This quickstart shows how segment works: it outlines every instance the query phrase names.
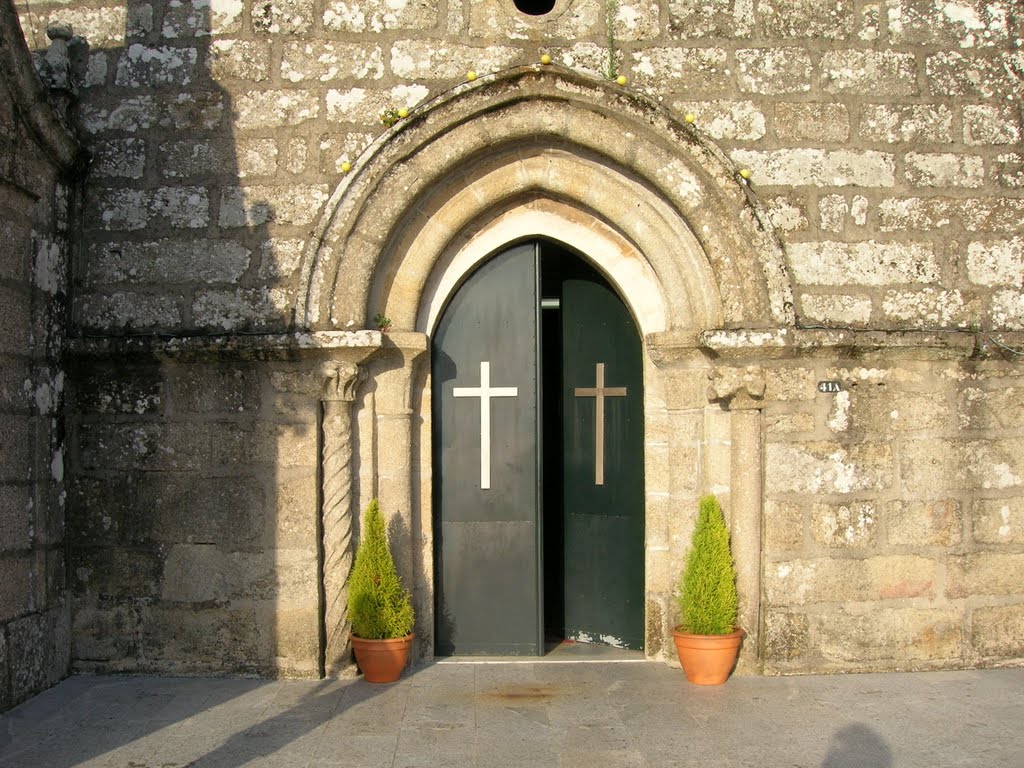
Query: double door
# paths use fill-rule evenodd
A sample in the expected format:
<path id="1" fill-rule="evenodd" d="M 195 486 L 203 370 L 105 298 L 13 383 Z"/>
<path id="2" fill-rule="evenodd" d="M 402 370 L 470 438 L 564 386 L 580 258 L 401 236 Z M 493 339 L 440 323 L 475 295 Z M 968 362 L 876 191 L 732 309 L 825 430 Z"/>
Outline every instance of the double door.
<path id="1" fill-rule="evenodd" d="M 432 343 L 435 546 L 435 649 L 438 654 L 538 655 L 563 638 L 642 649 L 644 632 L 643 509 L 643 401 L 640 338 L 630 312 L 606 280 L 580 257 L 551 242 L 519 243 L 487 261 L 456 291 L 439 320 Z"/>

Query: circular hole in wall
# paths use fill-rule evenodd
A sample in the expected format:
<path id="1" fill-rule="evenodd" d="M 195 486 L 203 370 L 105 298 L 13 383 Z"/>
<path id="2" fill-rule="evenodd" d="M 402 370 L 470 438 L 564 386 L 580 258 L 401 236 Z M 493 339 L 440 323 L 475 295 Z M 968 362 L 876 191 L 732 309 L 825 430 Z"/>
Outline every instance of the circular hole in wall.
<path id="1" fill-rule="evenodd" d="M 549 13 L 553 8 L 555 4 L 555 0 L 514 0 L 514 4 L 519 11 L 528 15 L 539 16 Z"/>

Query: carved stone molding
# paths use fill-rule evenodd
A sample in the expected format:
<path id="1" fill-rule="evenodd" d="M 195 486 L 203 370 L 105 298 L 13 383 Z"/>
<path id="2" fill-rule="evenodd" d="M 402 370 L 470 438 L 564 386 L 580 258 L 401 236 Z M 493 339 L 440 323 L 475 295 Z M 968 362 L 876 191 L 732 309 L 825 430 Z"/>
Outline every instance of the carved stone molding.
<path id="1" fill-rule="evenodd" d="M 366 378 L 366 371 L 354 363 L 345 361 L 330 361 L 321 364 L 321 371 L 325 377 L 325 381 L 322 396 L 323 402 L 333 402 L 338 401 L 353 402 L 358 385 Z"/>
<path id="2" fill-rule="evenodd" d="M 708 388 L 708 399 L 713 402 L 721 402 L 732 410 L 755 409 L 763 407 L 766 382 L 762 366 L 752 365 L 741 368 L 735 367 L 718 367 L 709 372 L 710 384 Z"/>

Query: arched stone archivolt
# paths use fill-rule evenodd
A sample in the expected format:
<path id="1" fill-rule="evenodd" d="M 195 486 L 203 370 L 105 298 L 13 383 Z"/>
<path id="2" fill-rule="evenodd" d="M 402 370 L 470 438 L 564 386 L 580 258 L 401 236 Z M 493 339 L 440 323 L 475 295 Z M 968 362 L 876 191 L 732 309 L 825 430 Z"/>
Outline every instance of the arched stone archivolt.
<path id="1" fill-rule="evenodd" d="M 393 323 L 382 350 L 366 363 L 371 381 L 356 402 L 359 509 L 374 495 L 403 521 L 395 548 L 399 569 L 413 586 L 417 613 L 418 656 L 433 655 L 433 549 L 431 419 L 428 340 L 447 300 L 479 263 L 518 240 L 548 237 L 578 251 L 604 272 L 630 308 L 644 337 L 645 592 L 647 655 L 664 658 L 675 571 L 680 557 L 678 527 L 694 508 L 700 489 L 759 488 L 760 468 L 745 455 L 731 481 L 729 467 L 705 468 L 698 457 L 720 454 L 698 446 L 758 444 L 759 414 L 735 423 L 750 440 L 735 440 L 717 405 L 708 410 L 706 375 L 712 364 L 697 343 L 698 332 L 711 328 L 772 329 L 793 324 L 791 295 L 781 246 L 767 227 L 757 200 L 724 156 L 690 127 L 674 122 L 663 110 L 624 90 L 564 70 L 526 67 L 459 87 L 417 111 L 367 151 L 333 195 L 305 256 L 295 318 L 297 327 L 312 330 L 363 328 L 380 311 Z M 736 496 L 745 499 L 736 519 L 760 520 L 760 495 L 753 492 Z M 751 546 L 740 564 L 758 568 L 759 547 Z M 757 584 L 744 590 L 756 615 Z"/>
<path id="2" fill-rule="evenodd" d="M 449 257 L 459 241 L 487 227 L 517 205 L 545 198 L 564 204 L 563 212 L 591 218 L 595 230 L 605 226 L 640 255 L 672 301 L 660 330 L 696 330 L 712 327 L 775 327 L 792 324 L 792 300 L 781 246 L 765 223 L 764 212 L 724 155 L 690 126 L 674 121 L 665 111 L 630 92 L 570 71 L 548 67 L 524 67 L 460 86 L 418 110 L 368 150 L 336 190 L 305 254 L 295 313 L 296 326 L 307 329 L 362 328 L 375 313 L 385 310 L 397 330 L 416 329 L 423 297 L 419 289 L 438 263 Z M 601 264 L 616 284 L 625 278 Z"/>

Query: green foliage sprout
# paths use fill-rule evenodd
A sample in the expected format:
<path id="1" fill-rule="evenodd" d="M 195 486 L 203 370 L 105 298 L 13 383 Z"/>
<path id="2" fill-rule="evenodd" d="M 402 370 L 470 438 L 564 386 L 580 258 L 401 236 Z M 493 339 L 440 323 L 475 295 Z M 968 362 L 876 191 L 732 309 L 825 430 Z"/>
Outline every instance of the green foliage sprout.
<path id="1" fill-rule="evenodd" d="M 729 533 L 717 498 L 713 495 L 705 495 L 700 501 L 698 521 L 693 533 L 692 544 L 685 568 L 679 580 L 678 603 L 682 630 L 690 633 L 705 635 L 724 635 L 734 631 L 738 606 L 735 569 L 729 542 Z"/>
<path id="2" fill-rule="evenodd" d="M 384 519 L 375 498 L 368 507 L 364 518 L 363 531 L 349 583 L 349 616 L 354 634 L 365 639 L 384 639 L 405 637 L 413 630 L 414 614 L 410 595 L 400 582 L 389 547 Z"/>

